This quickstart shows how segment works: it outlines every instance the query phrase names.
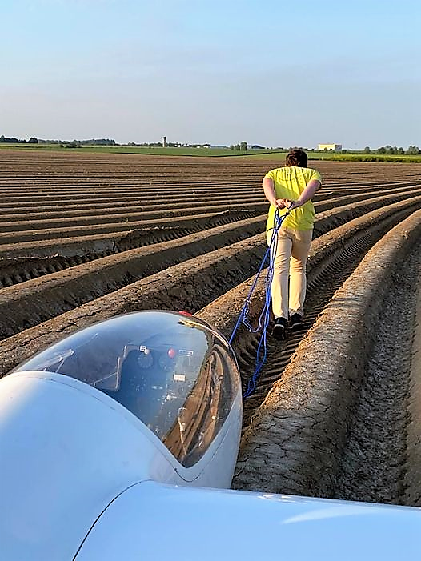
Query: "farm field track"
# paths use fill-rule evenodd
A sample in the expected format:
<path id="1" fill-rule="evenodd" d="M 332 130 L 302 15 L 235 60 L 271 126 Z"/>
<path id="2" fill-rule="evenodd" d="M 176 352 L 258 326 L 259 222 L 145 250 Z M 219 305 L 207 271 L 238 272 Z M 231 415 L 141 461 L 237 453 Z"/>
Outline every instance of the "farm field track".
<path id="1" fill-rule="evenodd" d="M 281 343 L 268 339 L 268 357 L 254 393 L 245 401 L 243 435 L 233 488 L 414 505 L 421 505 L 419 482 L 421 416 L 415 370 L 420 346 L 417 309 L 421 260 L 421 165 L 400 163 L 357 163 L 317 161 L 308 163 L 320 170 L 325 186 L 315 197 L 316 221 L 308 269 L 308 291 L 304 326 Z M 3 376 L 28 357 L 78 329 L 114 315 L 144 309 L 187 310 L 210 322 L 229 337 L 266 249 L 264 232 L 267 208 L 260 183 L 267 170 L 283 164 L 279 161 L 230 158 L 168 157 L 1 150 L 0 155 L 0 259 L 0 368 Z M 258 340 L 242 328 L 233 342 L 245 387 L 253 371 Z M 249 308 L 254 323 L 264 296 L 263 280 L 259 281 Z"/>

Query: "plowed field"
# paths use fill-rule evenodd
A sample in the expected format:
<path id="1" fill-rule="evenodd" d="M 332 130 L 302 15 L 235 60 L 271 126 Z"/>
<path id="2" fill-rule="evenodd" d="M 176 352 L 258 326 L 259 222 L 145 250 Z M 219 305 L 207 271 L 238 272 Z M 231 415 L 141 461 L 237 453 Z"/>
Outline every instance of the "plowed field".
<path id="1" fill-rule="evenodd" d="M 233 488 L 405 504 L 420 505 L 421 411 L 419 400 L 419 332 L 416 313 L 421 259 L 421 168 L 419 164 L 317 162 L 308 163 L 321 171 L 325 185 L 314 198 L 317 216 L 308 269 L 309 285 L 303 329 L 290 334 L 286 342 L 269 341 L 268 358 L 253 397 L 246 400 L 243 438 Z M 232 158 L 179 158 L 58 152 L 0 151 L 0 257 L 0 366 L 2 376 L 36 352 L 78 329 L 117 314 L 146 309 L 186 310 L 203 317 L 229 337 L 265 251 L 265 223 L 268 206 L 260 184 L 266 170 L 282 165 L 279 161 Z M 253 371 L 257 339 L 243 328 L 233 342 L 245 386 Z M 255 320 L 263 298 L 263 282 L 259 282 L 249 310 Z"/>

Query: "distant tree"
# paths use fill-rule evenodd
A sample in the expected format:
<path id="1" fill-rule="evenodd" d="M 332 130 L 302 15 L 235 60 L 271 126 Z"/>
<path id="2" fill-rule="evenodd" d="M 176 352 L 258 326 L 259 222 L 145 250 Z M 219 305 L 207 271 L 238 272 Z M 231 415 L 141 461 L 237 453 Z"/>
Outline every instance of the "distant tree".
<path id="1" fill-rule="evenodd" d="M 386 147 L 382 146 L 383 147 L 379 147 L 377 151 L 378 151 L 379 154 L 386 154 Z"/>
<path id="2" fill-rule="evenodd" d="M 399 147 L 398 150 L 398 154 L 404 154 L 404 150 L 403 147 Z"/>
<path id="3" fill-rule="evenodd" d="M 245 151 L 247 150 L 247 142 L 243 141 L 240 144 L 240 150 Z"/>
<path id="4" fill-rule="evenodd" d="M 416 155 L 420 154 L 420 150 L 418 146 L 416 146 L 410 145 L 412 146 L 408 146 L 406 153 L 410 155 Z"/>
<path id="5" fill-rule="evenodd" d="M 371 150 L 369 146 L 366 146 L 364 149 L 364 153 L 368 153 L 367 154 L 371 153 Z"/>
<path id="6" fill-rule="evenodd" d="M 98 139 L 92 139 L 76 141 L 74 142 L 79 142 L 79 144 L 84 145 L 90 145 L 111 146 L 115 146 L 116 144 L 115 140 L 113 139 L 105 138 L 102 138 Z"/>
<path id="7" fill-rule="evenodd" d="M 29 139 L 29 143 L 39 144 L 38 143 L 38 138 L 34 137 L 32 137 Z"/>
<path id="8" fill-rule="evenodd" d="M 3 135 L 1 135 L 0 140 L 0 142 L 12 143 L 16 143 L 23 142 L 18 139 L 19 138 L 13 137 L 6 137 Z"/>

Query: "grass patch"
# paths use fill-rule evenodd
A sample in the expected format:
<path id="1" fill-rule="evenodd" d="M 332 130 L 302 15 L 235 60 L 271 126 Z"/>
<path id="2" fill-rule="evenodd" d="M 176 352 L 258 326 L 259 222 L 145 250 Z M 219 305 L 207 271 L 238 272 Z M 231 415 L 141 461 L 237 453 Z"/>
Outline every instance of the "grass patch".
<path id="1" fill-rule="evenodd" d="M 370 154 L 364 154 L 360 152 L 341 154 L 343 153 L 334 153 L 314 152 L 308 151 L 308 161 L 330 161 L 353 162 L 396 162 L 419 163 L 421 162 L 421 155 L 401 155 L 379 154 L 374 153 Z M 274 152 L 253 155 L 253 158 L 260 159 L 273 159 L 275 155 L 283 158 L 284 159 L 286 152 Z"/>
<path id="2" fill-rule="evenodd" d="M 59 151 L 85 153 L 128 154 L 133 154 L 163 156 L 186 156 L 209 157 L 237 157 L 259 159 L 278 159 L 283 162 L 287 151 L 273 150 L 250 150 L 244 151 L 221 148 L 167 147 L 124 146 L 91 146 L 69 147 L 64 144 L 40 144 L 20 143 L 16 144 L 6 143 L 0 143 L 0 149 L 39 150 Z M 372 153 L 368 154 L 360 152 L 339 153 L 319 152 L 307 151 L 309 161 L 321 160 L 326 161 L 359 162 L 398 162 L 421 163 L 421 155 L 411 155 L 401 154 L 397 155 Z"/>
<path id="3" fill-rule="evenodd" d="M 0 149 L 37 150 L 50 150 L 72 152 L 94 153 L 137 154 L 167 156 L 187 156 L 210 157 L 220 157 L 243 156 L 269 153 L 271 151 L 265 150 L 249 150 L 245 151 L 220 148 L 186 147 L 156 147 L 134 146 L 86 146 L 70 147 L 65 144 L 39 144 L 19 143 L 15 144 L 7 143 L 0 143 Z"/>

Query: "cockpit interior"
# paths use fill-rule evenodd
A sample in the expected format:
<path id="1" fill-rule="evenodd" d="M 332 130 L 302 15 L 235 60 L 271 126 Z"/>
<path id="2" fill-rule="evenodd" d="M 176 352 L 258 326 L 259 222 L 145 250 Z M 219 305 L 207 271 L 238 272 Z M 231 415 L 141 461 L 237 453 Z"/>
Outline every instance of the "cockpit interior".
<path id="1" fill-rule="evenodd" d="M 18 367 L 16 371 L 47 371 L 75 378 L 101 391 L 122 405 L 139 419 L 157 436 L 184 467 L 191 467 L 203 456 L 225 422 L 240 387 L 240 379 L 234 355 L 226 341 L 219 333 L 197 318 L 174 312 L 146 311 L 119 316 L 99 323 L 75 333 Z"/>

